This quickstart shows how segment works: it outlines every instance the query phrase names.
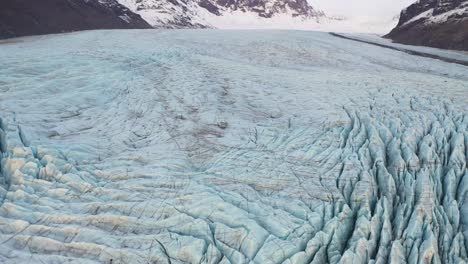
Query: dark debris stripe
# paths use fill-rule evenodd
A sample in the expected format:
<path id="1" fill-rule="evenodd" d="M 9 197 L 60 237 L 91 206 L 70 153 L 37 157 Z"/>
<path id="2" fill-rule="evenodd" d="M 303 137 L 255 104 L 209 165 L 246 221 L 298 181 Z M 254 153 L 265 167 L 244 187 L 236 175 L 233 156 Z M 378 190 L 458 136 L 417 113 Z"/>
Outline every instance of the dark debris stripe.
<path id="1" fill-rule="evenodd" d="M 468 61 L 463 60 L 459 60 L 445 57 L 429 53 L 400 48 L 373 42 L 354 38 L 331 32 L 328 33 L 331 35 L 340 38 L 359 42 L 368 44 L 398 51 L 406 53 L 411 55 L 435 59 L 445 62 L 459 64 L 459 65 L 468 66 Z"/>

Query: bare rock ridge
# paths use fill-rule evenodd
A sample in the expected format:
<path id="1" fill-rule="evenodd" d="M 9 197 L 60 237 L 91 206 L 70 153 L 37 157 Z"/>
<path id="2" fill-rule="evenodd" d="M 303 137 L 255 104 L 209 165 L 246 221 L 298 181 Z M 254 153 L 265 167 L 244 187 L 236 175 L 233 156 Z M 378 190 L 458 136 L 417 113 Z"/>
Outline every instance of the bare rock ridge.
<path id="1" fill-rule="evenodd" d="M 405 44 L 429 46 L 439 48 L 462 50 L 468 50 L 468 1 L 460 0 L 420 0 L 402 11 L 398 25 L 386 36 L 397 42 Z"/>
<path id="2" fill-rule="evenodd" d="M 150 25 L 139 16 L 114 0 L 50 0 L 33 1 L 23 0 L 9 0 L 0 2 L 0 38 L 8 38 L 29 35 L 45 34 L 95 29 L 120 29 L 143 28 L 150 28 Z"/>

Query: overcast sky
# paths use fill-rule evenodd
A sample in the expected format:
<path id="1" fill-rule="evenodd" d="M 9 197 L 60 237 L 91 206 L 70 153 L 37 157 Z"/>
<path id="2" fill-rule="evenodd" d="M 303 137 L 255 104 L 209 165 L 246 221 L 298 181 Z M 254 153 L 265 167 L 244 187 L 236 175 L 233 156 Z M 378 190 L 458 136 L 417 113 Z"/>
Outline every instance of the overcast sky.
<path id="1" fill-rule="evenodd" d="M 417 0 L 308 0 L 309 2 L 314 8 L 323 10 L 327 15 L 341 15 L 349 17 L 375 18 L 379 18 L 383 19 L 390 18 L 400 13 L 401 10 Z"/>

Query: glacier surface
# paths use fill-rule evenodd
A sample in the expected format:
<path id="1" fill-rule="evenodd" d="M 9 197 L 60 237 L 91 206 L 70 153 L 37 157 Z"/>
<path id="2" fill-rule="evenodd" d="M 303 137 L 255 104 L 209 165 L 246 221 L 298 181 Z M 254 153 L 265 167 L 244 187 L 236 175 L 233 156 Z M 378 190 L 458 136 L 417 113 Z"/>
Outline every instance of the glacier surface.
<path id="1" fill-rule="evenodd" d="M 0 43 L 0 142 L 1 164 L 0 197 L 0 262 L 9 263 L 468 263 L 468 179 L 466 167 L 468 151 L 468 67 L 338 38 L 325 33 L 296 31 L 145 30 L 96 31 L 23 38 Z"/>

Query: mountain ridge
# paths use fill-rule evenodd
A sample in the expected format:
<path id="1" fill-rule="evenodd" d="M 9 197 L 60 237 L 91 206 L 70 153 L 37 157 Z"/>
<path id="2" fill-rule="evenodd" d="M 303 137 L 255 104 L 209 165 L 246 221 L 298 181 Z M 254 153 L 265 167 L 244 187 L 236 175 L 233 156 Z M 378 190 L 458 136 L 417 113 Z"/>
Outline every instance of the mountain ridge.
<path id="1" fill-rule="evenodd" d="M 400 19 L 397 26 L 386 36 L 396 42 L 404 44 L 428 46 L 447 49 L 468 50 L 468 1 L 454 0 L 421 0 L 406 8 L 401 12 Z"/>
<path id="2" fill-rule="evenodd" d="M 138 15 L 133 13 L 126 7 L 120 4 L 115 0 L 102 0 L 98 1 L 82 0 L 45 0 L 39 1 L 17 0 L 3 1 L 0 5 L 0 38 L 8 38 L 24 36 L 68 32 L 80 30 L 99 29 L 137 29 L 150 28 L 150 25 Z"/>
<path id="3" fill-rule="evenodd" d="M 241 13 L 247 17 L 257 17 L 258 19 L 282 16 L 288 17 L 292 19 L 297 18 L 307 20 L 326 16 L 323 12 L 315 9 L 305 0 L 118 0 L 121 4 L 126 6 L 135 13 L 139 14 L 154 27 L 158 28 L 217 28 L 216 23 L 219 18 L 236 14 Z"/>

